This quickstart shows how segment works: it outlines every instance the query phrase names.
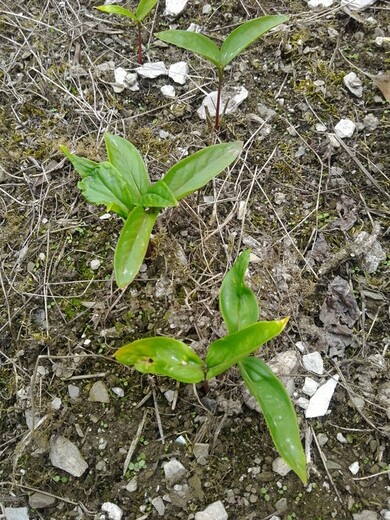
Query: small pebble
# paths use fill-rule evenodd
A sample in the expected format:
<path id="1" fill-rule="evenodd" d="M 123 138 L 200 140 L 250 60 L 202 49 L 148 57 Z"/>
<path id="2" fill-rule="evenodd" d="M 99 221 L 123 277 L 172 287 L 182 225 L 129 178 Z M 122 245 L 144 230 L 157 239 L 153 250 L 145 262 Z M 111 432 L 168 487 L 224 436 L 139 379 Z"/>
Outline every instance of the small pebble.
<path id="1" fill-rule="evenodd" d="M 101 261 L 97 259 L 93 259 L 90 263 L 90 267 L 92 270 L 96 270 L 99 269 L 100 265 L 101 265 Z"/>
<path id="2" fill-rule="evenodd" d="M 101 509 L 103 512 L 107 513 L 109 520 L 121 520 L 123 515 L 123 511 L 115 504 L 110 502 L 106 502 L 102 504 Z"/>

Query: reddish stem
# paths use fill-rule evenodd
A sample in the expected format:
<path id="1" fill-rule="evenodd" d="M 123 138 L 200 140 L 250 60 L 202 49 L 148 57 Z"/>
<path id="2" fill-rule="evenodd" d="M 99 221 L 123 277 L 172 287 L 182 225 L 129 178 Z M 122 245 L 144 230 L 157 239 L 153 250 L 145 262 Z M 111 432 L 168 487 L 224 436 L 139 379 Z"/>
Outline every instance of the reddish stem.
<path id="1" fill-rule="evenodd" d="M 215 127 L 216 133 L 219 129 L 219 118 L 221 99 L 222 86 L 223 78 L 223 70 L 219 68 L 218 69 L 218 86 L 217 97 L 216 106 Z"/>
<path id="2" fill-rule="evenodd" d="M 142 43 L 141 26 L 141 25 L 138 21 L 137 25 L 138 31 L 138 63 L 141 64 L 143 63 Z"/>

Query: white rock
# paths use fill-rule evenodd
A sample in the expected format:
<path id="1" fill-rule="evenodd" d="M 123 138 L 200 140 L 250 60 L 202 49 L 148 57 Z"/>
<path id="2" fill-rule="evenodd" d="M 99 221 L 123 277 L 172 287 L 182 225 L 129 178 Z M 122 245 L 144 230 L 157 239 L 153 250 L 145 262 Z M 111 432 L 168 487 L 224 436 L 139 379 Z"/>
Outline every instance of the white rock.
<path id="1" fill-rule="evenodd" d="M 125 394 L 123 389 L 119 387 L 113 387 L 112 390 L 114 394 L 121 398 L 123 398 Z"/>
<path id="2" fill-rule="evenodd" d="M 308 3 L 308 7 L 311 8 L 315 8 L 320 7 L 324 8 L 329 7 L 333 4 L 333 0 L 309 0 Z"/>
<path id="3" fill-rule="evenodd" d="M 59 410 L 61 408 L 62 402 L 61 398 L 57 397 L 55 397 L 51 402 L 51 409 L 54 410 Z"/>
<path id="4" fill-rule="evenodd" d="M 175 88 L 171 85 L 163 85 L 160 89 L 161 93 L 166 97 L 170 98 L 174 98 L 176 94 L 175 92 Z"/>
<path id="5" fill-rule="evenodd" d="M 363 94 L 363 89 L 361 80 L 358 77 L 354 72 L 350 72 L 350 73 L 346 75 L 343 77 L 343 81 L 348 90 L 358 97 L 361 98 Z"/>
<path id="6" fill-rule="evenodd" d="M 165 505 L 162 498 L 160 497 L 156 497 L 152 500 L 152 504 L 153 506 L 156 510 L 159 516 L 163 516 L 165 512 Z"/>
<path id="7" fill-rule="evenodd" d="M 210 14 L 212 10 L 212 6 L 209 4 L 207 4 L 203 6 L 202 10 L 202 14 Z"/>
<path id="8" fill-rule="evenodd" d="M 71 399 L 76 399 L 79 397 L 80 393 L 80 389 L 78 386 L 71 384 L 69 384 L 68 387 L 68 393 Z"/>
<path id="9" fill-rule="evenodd" d="M 359 472 L 360 466 L 358 461 L 356 461 L 350 465 L 349 468 L 350 472 L 354 475 L 355 475 Z"/>
<path id="10" fill-rule="evenodd" d="M 89 466 L 82 456 L 77 446 L 68 439 L 60 435 L 57 437 L 52 437 L 50 444 L 51 446 L 49 456 L 51 462 L 53 466 L 63 470 L 75 477 L 80 477 Z"/>
<path id="11" fill-rule="evenodd" d="M 280 457 L 278 457 L 273 461 L 272 466 L 272 470 L 276 473 L 282 476 L 286 476 L 291 470 L 291 469 L 284 460 Z"/>
<path id="12" fill-rule="evenodd" d="M 90 263 L 90 267 L 92 270 L 96 270 L 99 269 L 100 265 L 101 265 L 101 261 L 98 259 L 92 259 Z"/>
<path id="13" fill-rule="evenodd" d="M 186 83 L 188 77 L 189 67 L 186 61 L 180 61 L 170 65 L 168 72 L 168 76 L 176 83 L 183 85 Z"/>
<path id="14" fill-rule="evenodd" d="M 129 88 L 131 91 L 135 91 L 139 90 L 139 86 L 137 82 L 137 75 L 134 73 L 130 73 L 123 68 L 119 67 L 114 70 L 115 85 L 114 83 L 113 88 L 114 92 L 118 93 L 122 92 L 125 88 Z"/>
<path id="15" fill-rule="evenodd" d="M 320 353 L 318 352 L 313 352 L 302 356 L 302 362 L 304 367 L 309 371 L 319 375 L 322 375 L 324 372 L 323 360 Z"/>
<path id="16" fill-rule="evenodd" d="M 180 14 L 185 8 L 188 2 L 188 0 L 166 0 L 165 5 L 164 15 L 169 16 L 176 16 Z"/>
<path id="17" fill-rule="evenodd" d="M 376 1 L 377 0 L 341 0 L 341 6 L 343 6 L 347 7 L 352 10 L 363 10 L 373 5 Z"/>
<path id="18" fill-rule="evenodd" d="M 306 377 L 305 380 L 304 385 L 302 389 L 303 393 L 309 396 L 311 396 L 315 393 L 318 388 L 319 384 L 318 382 L 309 377 Z"/>
<path id="19" fill-rule="evenodd" d="M 136 68 L 137 74 L 143 78 L 154 79 L 160 76 L 169 74 L 164 63 L 165 62 L 160 61 L 161 62 L 153 62 L 147 63 L 141 66 Z"/>
<path id="20" fill-rule="evenodd" d="M 329 440 L 327 435 L 323 433 L 319 433 L 317 436 L 317 438 L 318 442 L 321 447 L 325 445 L 328 441 Z"/>
<path id="21" fill-rule="evenodd" d="M 135 477 L 133 477 L 128 483 L 125 488 L 126 490 L 127 491 L 131 493 L 136 491 L 138 487 L 137 478 Z"/>
<path id="22" fill-rule="evenodd" d="M 339 376 L 335 375 L 328 380 L 325 384 L 321 386 L 311 398 L 309 402 L 309 405 L 305 413 L 306 418 L 320 417 L 326 414 L 328 410 L 330 402 L 338 382 Z"/>
<path id="23" fill-rule="evenodd" d="M 317 123 L 315 126 L 316 131 L 319 132 L 325 132 L 327 131 L 327 127 L 323 124 L 321 123 Z"/>
<path id="24" fill-rule="evenodd" d="M 224 114 L 230 114 L 236 111 L 238 107 L 248 96 L 248 92 L 245 87 L 241 86 L 242 87 L 236 87 L 229 89 L 223 89 L 221 99 L 220 112 L 219 110 L 220 115 Z M 209 113 L 213 118 L 216 114 L 216 110 L 217 90 L 208 94 L 203 100 L 201 105 L 197 111 L 198 115 L 201 119 L 206 120 L 206 107 Z"/>
<path id="25" fill-rule="evenodd" d="M 347 444 L 348 442 L 347 440 L 341 432 L 340 432 L 338 433 L 337 433 L 336 437 L 339 442 L 343 444 Z"/>
<path id="26" fill-rule="evenodd" d="M 5 520 L 29 520 L 28 509 L 27 507 L 14 508 L 10 507 L 6 507 L 4 510 L 5 514 Z"/>
<path id="27" fill-rule="evenodd" d="M 175 440 L 175 444 L 176 443 L 183 446 L 187 444 L 187 442 L 184 436 L 183 435 L 179 435 Z"/>
<path id="28" fill-rule="evenodd" d="M 218 501 L 213 503 L 208 506 L 201 512 L 197 512 L 195 515 L 195 520 L 228 520 L 228 515 L 226 511 L 222 502 Z"/>
<path id="29" fill-rule="evenodd" d="M 172 486 L 181 480 L 187 475 L 187 471 L 183 464 L 176 459 L 173 458 L 163 466 L 166 481 L 168 486 Z"/>
<path id="30" fill-rule="evenodd" d="M 107 513 L 109 520 L 121 520 L 121 519 L 123 515 L 123 511 L 115 504 L 110 502 L 106 502 L 102 504 L 101 509 L 103 512 Z"/>
<path id="31" fill-rule="evenodd" d="M 356 128 L 356 127 L 355 123 L 351 120 L 347 118 L 345 119 L 341 119 L 337 124 L 335 127 L 335 133 L 341 138 L 348 138 L 352 137 L 353 134 Z"/>
<path id="32" fill-rule="evenodd" d="M 202 31 L 202 27 L 199 25 L 195 23 L 191 23 L 189 27 L 187 29 L 188 32 L 201 33 Z"/>
<path id="33" fill-rule="evenodd" d="M 296 402 L 297 405 L 304 410 L 306 410 L 309 404 L 309 400 L 308 399 L 304 397 L 301 397 L 297 399 Z"/>
<path id="34" fill-rule="evenodd" d="M 239 200 L 237 214 L 237 219 L 242 221 L 245 215 L 246 205 L 246 201 L 244 200 L 240 201 Z"/>

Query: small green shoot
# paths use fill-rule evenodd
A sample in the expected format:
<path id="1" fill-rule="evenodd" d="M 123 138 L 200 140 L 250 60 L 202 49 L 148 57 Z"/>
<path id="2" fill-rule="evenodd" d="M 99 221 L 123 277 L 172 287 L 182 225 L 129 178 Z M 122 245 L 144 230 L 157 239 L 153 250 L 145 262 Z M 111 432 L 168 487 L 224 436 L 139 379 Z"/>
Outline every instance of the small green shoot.
<path id="1" fill-rule="evenodd" d="M 259 310 L 255 296 L 243 279 L 249 263 L 250 250 L 246 250 L 240 256 L 223 280 L 220 292 L 220 310 L 228 330 L 228 335 L 210 344 L 204 361 L 185 343 L 169 337 L 153 337 L 137 340 L 120 348 L 114 355 L 118 362 L 132 366 L 141 373 L 150 373 L 170 377 L 183 383 L 199 383 L 221 374 L 236 364 L 247 387 L 260 405 L 273 442 L 279 453 L 305 484 L 307 480 L 305 456 L 301 443 L 297 419 L 292 403 L 284 386 L 264 361 L 251 355 L 261 346 L 282 332 L 289 318 L 271 321 L 258 321 Z"/>
<path id="2" fill-rule="evenodd" d="M 138 63 L 143 64 L 142 42 L 142 22 L 155 6 L 158 0 L 141 0 L 139 3 L 135 13 L 121 6 L 117 5 L 102 5 L 95 8 L 101 11 L 110 14 L 115 14 L 126 17 L 133 21 L 137 25 L 138 41 Z"/>
<path id="3" fill-rule="evenodd" d="M 169 30 L 160 32 L 155 35 L 160 39 L 165 42 L 193 52 L 205 58 L 216 66 L 218 77 L 218 85 L 216 107 L 215 126 L 215 130 L 219 131 L 219 122 L 221 98 L 224 70 L 229 63 L 262 35 L 277 26 L 287 21 L 290 17 L 286 15 L 274 15 L 272 16 L 265 16 L 253 19 L 242 24 L 232 31 L 227 37 L 220 48 L 209 38 L 201 34 L 183 30 Z"/>
<path id="4" fill-rule="evenodd" d="M 106 146 L 108 160 L 99 163 L 74 155 L 64 146 L 59 147 L 82 178 L 78 185 L 85 199 L 90 203 L 106 205 L 108 210 L 116 212 L 125 222 L 115 249 L 114 260 L 114 271 L 117 284 L 122 290 L 129 285 L 138 273 L 146 253 L 153 227 L 161 210 L 176 206 L 180 200 L 202 187 L 219 174 L 237 158 L 241 150 L 242 142 L 223 143 L 204 148 L 180 161 L 169 169 L 162 179 L 152 184 L 142 157 L 132 143 L 118 136 L 106 133 L 104 137 Z"/>

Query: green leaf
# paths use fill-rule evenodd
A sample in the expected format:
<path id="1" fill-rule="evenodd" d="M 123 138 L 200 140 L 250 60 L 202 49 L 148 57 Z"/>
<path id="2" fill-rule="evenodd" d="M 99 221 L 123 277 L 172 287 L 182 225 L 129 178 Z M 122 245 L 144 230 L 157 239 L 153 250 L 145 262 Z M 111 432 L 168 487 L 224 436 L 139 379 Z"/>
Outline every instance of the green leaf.
<path id="1" fill-rule="evenodd" d="M 135 341 L 120 348 L 114 355 L 117 360 L 123 364 L 132 366 L 141 373 L 151 373 L 164 376 L 167 376 L 184 383 L 196 383 L 200 382 L 204 379 L 203 364 L 201 359 L 193 352 L 191 348 L 182 342 L 177 340 L 165 337 L 153 337 Z"/>
<path id="2" fill-rule="evenodd" d="M 116 246 L 114 257 L 114 269 L 116 281 L 119 288 L 124 289 L 131 283 L 139 271 L 140 267 L 145 256 L 151 233 L 155 222 L 158 216 L 158 212 L 147 211 L 139 205 L 129 215 L 125 223 Z"/>
<path id="3" fill-rule="evenodd" d="M 177 206 L 178 202 L 168 187 L 162 179 L 153 184 L 148 190 L 141 198 L 140 205 L 144 207 L 152 207 L 163 208 Z"/>
<path id="4" fill-rule="evenodd" d="M 209 379 L 222 373 L 242 359 L 247 356 L 268 341 L 282 332 L 289 318 L 285 318 L 280 320 L 258 322 L 236 332 L 228 335 L 211 343 L 206 356 L 206 364 L 208 368 L 206 379 Z"/>
<path id="5" fill-rule="evenodd" d="M 156 4 L 158 0 L 141 0 L 138 5 L 135 15 L 138 21 L 141 22 L 150 12 L 154 7 Z"/>
<path id="6" fill-rule="evenodd" d="M 129 187 L 134 204 L 138 203 L 141 196 L 146 193 L 150 185 L 150 181 L 145 164 L 140 154 L 131 142 L 121 137 L 109 133 L 105 133 L 104 137 L 107 151 L 108 159 L 122 175 Z"/>
<path id="7" fill-rule="evenodd" d="M 250 392 L 256 399 L 260 405 L 274 444 L 278 451 L 285 461 L 291 468 L 297 474 L 305 485 L 307 481 L 306 465 L 305 456 L 301 442 L 296 414 L 290 399 L 284 386 L 268 366 L 262 360 L 252 357 L 243 359 L 239 364 L 240 372 Z"/>
<path id="8" fill-rule="evenodd" d="M 231 269 L 226 275 L 222 283 L 219 296 L 219 305 L 221 312 L 229 333 L 233 333 L 252 324 L 257 322 L 259 315 L 259 309 L 255 296 L 249 287 L 245 284 L 244 277 L 249 264 L 250 250 L 245 250 L 238 258 Z"/>
<path id="9" fill-rule="evenodd" d="M 238 141 L 234 142 L 219 144 L 204 148 L 188 157 L 180 161 L 167 172 L 163 179 L 175 197 L 178 201 L 205 185 L 213 178 L 220 173 L 236 159 L 241 151 L 242 143 Z"/>
<path id="10" fill-rule="evenodd" d="M 123 219 L 127 218 L 133 206 L 132 194 L 119 171 L 110 163 L 105 161 L 97 164 L 92 173 L 82 179 L 78 184 L 78 186 L 86 200 L 92 203 L 99 204 L 105 204 L 109 210 L 114 209 Z"/>
<path id="11" fill-rule="evenodd" d="M 165 42 L 190 51 L 202 56 L 212 62 L 218 67 L 220 67 L 220 51 L 216 44 L 209 38 L 201 34 L 183 30 L 167 30 L 155 34 L 156 37 Z"/>
<path id="12" fill-rule="evenodd" d="M 98 163 L 88 159 L 72 154 L 66 146 L 60 145 L 60 149 L 72 164 L 74 168 L 80 175 L 83 178 L 93 173 Z"/>
<path id="13" fill-rule="evenodd" d="M 137 18 L 135 14 L 131 11 L 123 7 L 116 5 L 100 5 L 102 6 L 98 6 L 95 8 L 103 12 L 111 14 L 115 14 L 127 17 L 134 21 L 135 22 L 137 22 Z"/>
<path id="14" fill-rule="evenodd" d="M 274 16 L 266 16 L 257 18 L 244 23 L 231 32 L 221 46 L 220 55 L 220 63 L 223 69 L 228 64 L 246 48 L 263 34 L 273 28 L 289 19 L 289 16 L 285 15 L 278 15 Z"/>

